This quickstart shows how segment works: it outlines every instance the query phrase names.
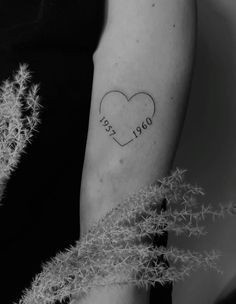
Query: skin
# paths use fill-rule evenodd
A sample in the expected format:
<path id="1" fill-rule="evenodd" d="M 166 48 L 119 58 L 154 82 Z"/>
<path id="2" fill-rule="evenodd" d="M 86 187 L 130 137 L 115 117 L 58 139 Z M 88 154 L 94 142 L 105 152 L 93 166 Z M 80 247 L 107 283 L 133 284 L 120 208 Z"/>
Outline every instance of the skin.
<path id="1" fill-rule="evenodd" d="M 192 72 L 195 45 L 196 11 L 195 1 L 191 0 L 108 0 L 106 27 L 100 40 L 99 45 L 93 57 L 94 65 L 94 76 L 88 133 L 80 195 L 80 230 L 81 234 L 85 233 L 93 222 L 97 220 L 131 193 L 136 192 L 140 187 L 152 183 L 167 174 L 175 153 L 184 117 Z M 136 287 L 127 285 L 121 289 L 117 287 L 94 290 L 81 303 L 87 303 L 142 304 L 149 303 L 149 295 L 150 289 L 140 289 Z"/>

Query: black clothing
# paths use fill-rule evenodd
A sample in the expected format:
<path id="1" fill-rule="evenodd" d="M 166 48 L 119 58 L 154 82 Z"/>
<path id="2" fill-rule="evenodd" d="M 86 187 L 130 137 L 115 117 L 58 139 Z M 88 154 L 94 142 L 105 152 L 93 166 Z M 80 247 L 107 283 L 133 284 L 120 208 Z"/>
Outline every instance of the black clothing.
<path id="1" fill-rule="evenodd" d="M 67 248 L 79 239 L 79 195 L 88 126 L 93 76 L 93 66 L 92 55 L 98 44 L 104 24 L 104 1 L 100 0 L 85 1 L 37 0 L 3 0 L 0 5 L 0 82 L 11 76 L 18 68 L 20 63 L 27 63 L 32 74 L 32 82 L 41 84 L 39 92 L 42 106 L 40 117 L 42 121 L 32 139 L 32 143 L 27 146 L 26 153 L 22 154 L 18 167 L 12 174 L 7 186 L 0 211 L 0 271 L 1 301 L 5 304 L 10 304 L 18 301 L 24 288 L 29 287 L 30 283 L 36 274 L 40 272 L 42 263 L 53 257 L 57 252 Z M 160 287 L 152 291 L 153 299 L 151 303 L 155 303 L 154 296 L 157 291 L 157 300 L 166 289 Z M 169 290 L 167 297 L 172 298 Z M 166 300 L 162 303 L 172 303 Z"/>

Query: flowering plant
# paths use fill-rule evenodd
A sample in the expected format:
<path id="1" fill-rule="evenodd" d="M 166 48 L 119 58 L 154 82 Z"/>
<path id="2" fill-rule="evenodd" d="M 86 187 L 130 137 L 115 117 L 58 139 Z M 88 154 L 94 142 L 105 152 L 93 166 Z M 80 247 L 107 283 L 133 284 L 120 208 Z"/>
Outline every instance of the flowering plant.
<path id="1" fill-rule="evenodd" d="M 210 215 L 213 219 L 235 214 L 236 206 L 231 203 L 227 205 L 220 205 L 219 210 L 212 210 L 211 206 L 199 205 L 197 198 L 204 194 L 203 190 L 186 182 L 184 178 L 185 171 L 177 169 L 170 175 L 142 188 L 137 192 L 130 195 L 91 226 L 87 233 L 81 236 L 75 244 L 62 252 L 58 252 L 54 258 L 43 264 L 41 273 L 37 274 L 31 284 L 30 288 L 25 289 L 18 304 L 49 304 L 67 301 L 69 304 L 75 297 L 78 301 L 89 293 L 91 289 L 107 285 L 116 285 L 133 284 L 139 287 L 147 287 L 158 282 L 163 285 L 168 282 L 176 282 L 183 279 L 193 271 L 200 267 L 213 269 L 222 274 L 216 263 L 221 253 L 216 251 L 200 253 L 187 250 L 183 250 L 173 247 L 154 246 L 152 240 L 155 235 L 160 236 L 167 231 L 190 236 L 200 236 L 205 234 L 204 228 L 198 224 Z M 0 161 L 1 181 L 5 180 L 16 165 L 20 154 L 32 135 L 31 133 L 39 121 L 38 116 L 39 106 L 37 92 L 38 86 L 33 86 L 26 95 L 26 83 L 30 76 L 26 66 L 22 65 L 14 78 L 13 82 L 6 81 L 1 88 L 0 103 L 1 114 L 0 119 L 1 156 Z M 21 99 L 26 101 L 27 108 L 32 109 L 32 114 L 23 121 L 21 114 Z M 168 209 L 159 211 L 161 205 L 165 201 Z M 171 266 L 167 267 L 165 261 L 169 262 Z"/>
<path id="2" fill-rule="evenodd" d="M 198 225 L 207 215 L 211 215 L 214 219 L 228 214 L 235 215 L 236 207 L 232 203 L 225 206 L 221 205 L 218 211 L 214 211 L 211 206 L 203 206 L 197 211 L 196 195 L 203 195 L 202 189 L 188 184 L 184 180 L 184 171 L 178 169 L 170 175 L 160 180 L 158 184 L 150 185 L 141 189 L 126 199 L 91 226 L 90 230 L 77 241 L 75 245 L 63 252 L 58 253 L 53 259 L 43 265 L 42 272 L 35 277 L 30 289 L 26 290 L 19 304 L 54 303 L 75 298 L 79 301 L 83 297 L 93 288 L 99 288 L 99 286 L 112 285 L 134 284 L 140 287 L 147 287 L 158 282 L 163 285 L 168 282 L 175 282 L 183 279 L 199 267 L 215 269 L 218 273 L 222 273 L 215 263 L 221 254 L 216 251 L 201 253 L 181 250 L 173 247 L 155 247 L 150 241 L 156 233 L 159 237 L 166 231 L 172 231 L 178 235 L 184 233 L 195 236 L 199 236 L 205 234 L 203 227 Z M 156 208 L 165 199 L 169 208 L 165 211 L 157 212 Z M 165 260 L 172 265 L 167 268 Z M 172 209 L 171 204 L 180 207 Z"/>
<path id="3" fill-rule="evenodd" d="M 15 170 L 20 159 L 21 154 L 25 152 L 25 149 L 30 140 L 33 135 L 33 131 L 37 131 L 36 127 L 40 121 L 39 116 L 39 108 L 40 108 L 38 92 L 39 86 L 37 85 L 33 85 L 28 88 L 28 83 L 31 77 L 30 73 L 26 64 L 21 64 L 18 70 L 14 75 L 13 79 L 8 79 L 3 82 L 0 88 L 0 201 L 2 200 L 7 181 L 10 178 L 11 172 Z"/>

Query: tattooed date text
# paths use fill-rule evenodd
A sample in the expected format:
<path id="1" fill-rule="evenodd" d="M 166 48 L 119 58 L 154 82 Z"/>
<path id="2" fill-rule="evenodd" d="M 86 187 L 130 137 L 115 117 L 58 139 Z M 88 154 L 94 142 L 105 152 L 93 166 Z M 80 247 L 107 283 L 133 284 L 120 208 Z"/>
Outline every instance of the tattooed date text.
<path id="1" fill-rule="evenodd" d="M 116 134 L 116 132 L 111 125 L 107 119 L 106 120 L 104 115 L 101 120 L 100 118 L 100 123 L 102 123 L 102 124 L 105 129 L 105 131 L 109 133 L 109 136 L 112 136 Z"/>
<path id="2" fill-rule="evenodd" d="M 134 138 L 132 139 L 138 138 L 143 132 L 145 130 L 150 126 L 152 125 L 152 119 L 149 117 L 147 117 L 145 121 L 143 121 L 141 125 L 136 127 L 136 129 L 132 131 Z M 118 133 L 114 130 L 114 129 L 110 123 L 106 118 L 104 115 L 100 120 L 100 122 L 104 128 L 105 130 L 109 135 L 109 136 L 113 136 Z"/>

